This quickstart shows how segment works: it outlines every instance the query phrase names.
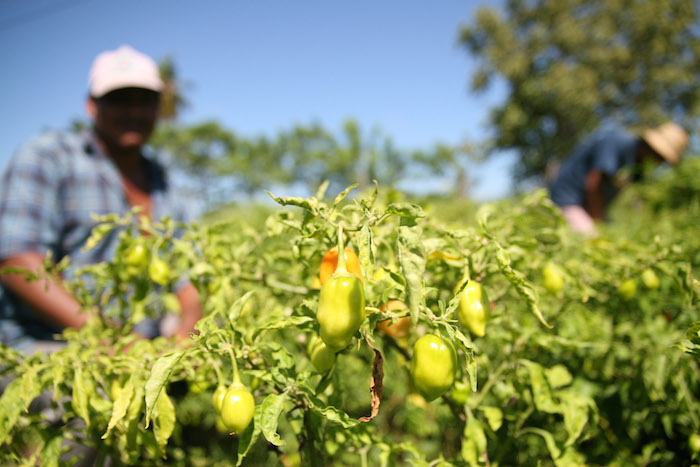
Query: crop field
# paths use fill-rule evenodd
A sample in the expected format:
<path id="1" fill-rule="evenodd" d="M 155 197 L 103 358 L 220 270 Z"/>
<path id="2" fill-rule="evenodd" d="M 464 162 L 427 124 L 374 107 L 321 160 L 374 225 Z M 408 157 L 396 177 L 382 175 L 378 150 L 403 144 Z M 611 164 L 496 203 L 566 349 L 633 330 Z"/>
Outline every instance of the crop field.
<path id="1" fill-rule="evenodd" d="M 310 198 L 274 197 L 275 206 L 241 206 L 213 213 L 195 225 L 176 225 L 168 219 L 150 223 L 133 216 L 102 218 L 87 246 L 98 247 L 102 237 L 116 230 L 122 240 L 114 261 L 82 268 L 69 285 L 93 319 L 80 331 L 64 331 L 65 347 L 55 353 L 28 356 L 0 346 L 0 367 L 7 384 L 0 399 L 0 463 L 4 465 L 66 465 L 79 444 L 102 465 L 230 465 L 333 466 L 692 465 L 700 453 L 700 282 L 700 163 L 689 156 L 674 173 L 626 190 L 613 207 L 611 222 L 590 239 L 573 234 L 544 191 L 538 190 L 507 200 L 479 205 L 464 200 L 417 198 L 379 186 L 361 193 L 351 187 L 341 193 L 327 193 L 324 185 Z M 173 293 L 185 278 L 195 284 L 205 312 L 189 339 L 137 339 L 132 331 L 139 319 L 179 312 Z M 56 276 L 68 264 L 48 264 L 39 281 Z"/>

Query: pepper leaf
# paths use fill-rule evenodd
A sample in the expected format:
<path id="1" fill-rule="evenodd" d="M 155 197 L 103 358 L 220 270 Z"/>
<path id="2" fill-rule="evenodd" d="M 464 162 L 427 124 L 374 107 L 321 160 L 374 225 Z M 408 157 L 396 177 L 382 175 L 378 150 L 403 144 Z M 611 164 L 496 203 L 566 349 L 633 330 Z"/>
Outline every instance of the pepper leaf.
<path id="1" fill-rule="evenodd" d="M 184 354 L 184 352 L 176 352 L 158 358 L 152 367 L 150 375 L 146 383 L 145 388 L 146 418 L 146 427 L 148 427 L 151 418 L 156 407 L 157 400 L 161 392 L 168 381 L 176 364 L 178 363 Z"/>
<path id="2" fill-rule="evenodd" d="M 271 394 L 267 396 L 261 404 L 260 417 L 260 428 L 267 441 L 276 446 L 281 446 L 285 444 L 285 441 L 280 438 L 277 432 L 278 420 L 284 409 L 284 405 L 287 399 L 287 392 L 280 394 Z"/>

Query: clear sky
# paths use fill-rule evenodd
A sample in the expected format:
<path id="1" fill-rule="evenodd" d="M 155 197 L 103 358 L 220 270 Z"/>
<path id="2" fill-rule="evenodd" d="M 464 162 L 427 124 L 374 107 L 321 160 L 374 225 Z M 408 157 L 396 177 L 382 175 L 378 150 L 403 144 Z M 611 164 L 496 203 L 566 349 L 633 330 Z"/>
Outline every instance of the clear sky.
<path id="1" fill-rule="evenodd" d="M 83 118 L 88 69 L 97 53 L 126 43 L 158 60 L 170 55 L 174 60 L 180 79 L 187 84 L 184 93 L 190 104 L 179 119 L 185 124 L 214 119 L 243 137 L 275 134 L 296 124 L 320 123 L 331 131 L 340 131 L 344 119 L 355 118 L 366 132 L 376 126 L 402 149 L 430 149 L 435 142 L 458 144 L 465 140 L 482 141 L 488 136 L 485 125 L 489 107 L 502 100 L 503 90 L 498 88 L 476 96 L 468 90 L 474 63 L 457 42 L 459 26 L 469 22 L 477 6 L 501 3 L 487 0 L 448 0 L 433 2 L 418 0 L 191 1 L 179 0 L 1 0 L 0 5 L 0 64 L 3 71 L 0 92 L 0 168 L 24 141 L 44 129 L 66 128 L 72 119 Z M 502 155 L 481 166 L 471 167 L 474 199 L 490 199 L 508 194 L 512 156 Z M 444 183 L 424 181 L 410 185 L 437 192 Z"/>

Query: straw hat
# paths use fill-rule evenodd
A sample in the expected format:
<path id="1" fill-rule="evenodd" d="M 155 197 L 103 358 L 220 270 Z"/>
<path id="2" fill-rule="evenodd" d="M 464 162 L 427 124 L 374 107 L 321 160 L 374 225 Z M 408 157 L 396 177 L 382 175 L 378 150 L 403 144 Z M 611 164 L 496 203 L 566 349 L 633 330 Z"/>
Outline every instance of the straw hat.
<path id="1" fill-rule="evenodd" d="M 652 129 L 648 129 L 643 132 L 641 136 L 644 141 L 658 154 L 671 164 L 676 165 L 678 164 L 683 153 L 689 142 L 689 137 L 687 132 L 679 125 L 673 122 L 669 122 Z"/>

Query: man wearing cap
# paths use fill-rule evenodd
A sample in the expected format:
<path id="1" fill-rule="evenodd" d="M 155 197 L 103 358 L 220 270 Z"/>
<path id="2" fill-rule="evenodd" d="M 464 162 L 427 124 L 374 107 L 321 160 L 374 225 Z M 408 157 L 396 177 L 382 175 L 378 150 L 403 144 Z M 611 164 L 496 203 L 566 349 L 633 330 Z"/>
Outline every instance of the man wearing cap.
<path id="1" fill-rule="evenodd" d="M 621 168 L 632 166 L 641 166 L 648 162 L 678 164 L 689 140 L 688 134 L 680 125 L 670 122 L 637 134 L 616 126 L 611 126 L 598 130 L 586 139 L 562 162 L 560 170 L 549 190 L 551 199 L 560 207 L 564 216 L 573 230 L 588 235 L 595 234 L 595 221 L 603 221 L 606 208 L 619 189 L 623 182 L 615 178 Z M 634 177 L 639 177 L 639 171 Z"/>
<path id="2" fill-rule="evenodd" d="M 128 46 L 102 53 L 94 60 L 89 76 L 89 94 L 85 107 L 92 120 L 92 128 L 80 133 L 47 132 L 32 140 L 19 149 L 10 162 L 0 182 L 0 268 L 17 267 L 32 271 L 41 269 L 46 254 L 50 251 L 55 262 L 69 255 L 71 267 L 66 273 L 69 278 L 75 268 L 112 259 L 118 241 L 117 232 L 110 233 L 98 247 L 88 251 L 81 250 L 94 225 L 92 214 L 128 213 L 136 205 L 154 220 L 168 215 L 177 221 L 189 222 L 187 208 L 170 183 L 165 169 L 144 147 L 155 126 L 162 83 L 157 65 L 152 59 Z M 6 274 L 0 278 L 0 342 L 28 352 L 52 348 L 53 335 L 67 327 L 80 328 L 88 318 L 79 312 L 79 303 L 62 286 L 43 281 L 27 282 L 23 276 Z M 202 314 L 197 293 L 190 283 L 177 290 L 182 307 L 182 317 L 174 334 L 185 337 Z M 144 335 L 152 337 L 158 334 L 158 323 L 145 321 L 136 328 Z"/>

